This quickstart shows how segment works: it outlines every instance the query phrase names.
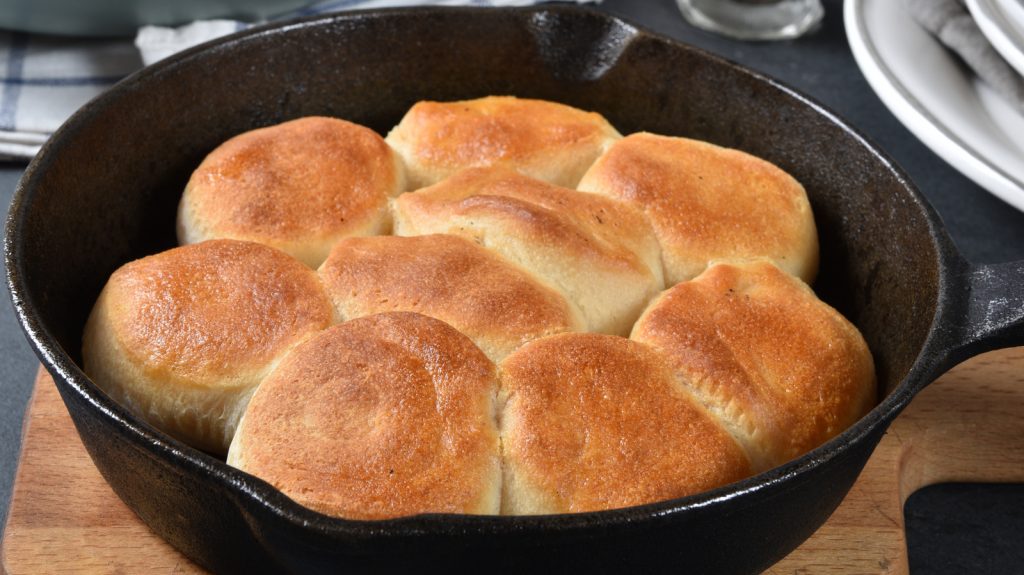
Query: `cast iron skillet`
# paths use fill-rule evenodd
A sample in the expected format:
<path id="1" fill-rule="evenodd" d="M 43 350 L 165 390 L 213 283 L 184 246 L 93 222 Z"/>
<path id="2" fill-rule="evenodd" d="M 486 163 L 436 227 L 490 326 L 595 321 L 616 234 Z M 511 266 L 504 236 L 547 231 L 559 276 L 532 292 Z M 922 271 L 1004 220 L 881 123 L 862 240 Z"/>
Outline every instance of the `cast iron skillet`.
<path id="1" fill-rule="evenodd" d="M 152 529 L 201 565 L 220 572 L 448 571 L 467 568 L 514 572 L 533 570 L 748 572 L 762 570 L 789 552 L 821 524 L 844 496 L 889 423 L 922 387 L 960 360 L 992 348 L 1024 343 L 1024 262 L 976 267 L 958 256 L 935 214 L 892 161 L 830 112 L 780 84 L 695 49 L 602 14 L 574 7 L 553 6 L 528 9 L 412 9 L 321 17 L 251 31 L 183 55 L 135 75 L 79 112 L 54 136 L 25 174 L 10 212 L 5 245 L 11 295 L 27 336 L 57 384 L 89 453 L 113 489 Z M 748 151 L 777 163 L 805 184 L 815 212 L 822 250 L 817 292 L 859 326 L 874 353 L 883 401 L 857 425 L 805 456 L 761 475 L 697 496 L 606 512 L 520 518 L 432 515 L 373 522 L 332 519 L 301 508 L 263 482 L 158 433 L 106 397 L 80 370 L 80 339 L 85 319 L 109 273 L 126 261 L 173 246 L 175 205 L 190 173 L 207 152 L 233 134 L 299 116 L 325 114 L 350 119 L 385 133 L 415 100 L 471 98 L 490 94 L 546 98 L 601 112 L 624 133 L 642 130 L 699 138 Z"/>

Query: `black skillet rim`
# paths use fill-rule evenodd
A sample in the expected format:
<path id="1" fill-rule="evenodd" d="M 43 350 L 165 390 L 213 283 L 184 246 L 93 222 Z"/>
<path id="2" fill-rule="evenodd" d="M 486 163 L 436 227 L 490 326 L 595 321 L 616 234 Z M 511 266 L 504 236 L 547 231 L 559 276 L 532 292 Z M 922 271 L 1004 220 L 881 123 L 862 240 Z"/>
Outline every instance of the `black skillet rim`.
<path id="1" fill-rule="evenodd" d="M 516 8 L 424 7 L 361 10 L 307 17 L 255 27 L 191 48 L 131 75 L 80 109 L 52 136 L 26 170 L 15 193 L 7 219 L 4 242 L 8 289 L 20 324 L 35 352 L 60 387 L 65 385 L 92 408 L 97 410 L 136 448 L 173 471 L 205 477 L 236 496 L 237 505 L 260 504 L 283 521 L 328 535 L 356 538 L 397 537 L 431 533 L 474 532 L 493 536 L 533 531 L 558 532 L 618 526 L 703 508 L 789 482 L 841 455 L 888 425 L 922 387 L 941 371 L 943 355 L 936 343 L 939 325 L 950 312 L 950 282 L 963 264 L 935 211 L 902 170 L 870 140 L 822 104 L 779 81 L 691 45 L 643 28 L 621 17 L 587 7 L 571 5 L 542 5 Z M 815 111 L 865 147 L 901 184 L 909 198 L 925 217 L 938 259 L 937 307 L 927 337 L 906 377 L 862 419 L 831 440 L 800 457 L 778 467 L 731 484 L 691 496 L 632 507 L 586 513 L 528 516 L 483 516 L 452 514 L 425 514 L 385 520 L 353 520 L 330 517 L 302 507 L 265 482 L 232 467 L 222 461 L 182 444 L 141 422 L 92 383 L 38 319 L 29 295 L 25 293 L 22 277 L 26 263 L 20 246 L 21 224 L 33 193 L 31 183 L 59 152 L 64 135 L 90 120 L 106 99 L 167 70 L 188 64 L 208 50 L 231 50 L 231 46 L 262 35 L 286 34 L 290 29 L 314 27 L 341 20 L 373 18 L 400 18 L 424 14 L 494 10 L 527 14 L 550 12 L 562 14 L 586 13 L 632 27 L 635 38 L 648 36 L 771 86 Z"/>

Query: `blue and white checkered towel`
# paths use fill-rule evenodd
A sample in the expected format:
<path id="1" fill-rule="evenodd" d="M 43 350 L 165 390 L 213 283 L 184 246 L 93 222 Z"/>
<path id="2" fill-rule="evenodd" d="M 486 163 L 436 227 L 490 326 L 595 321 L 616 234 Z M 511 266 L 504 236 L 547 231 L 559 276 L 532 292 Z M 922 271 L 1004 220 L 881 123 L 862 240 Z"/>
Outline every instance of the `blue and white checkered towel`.
<path id="1" fill-rule="evenodd" d="M 32 157 L 50 134 L 74 111 L 87 101 L 142 65 L 140 54 L 130 41 L 92 40 L 74 40 L 17 33 L 0 32 L 0 139 L 0 159 L 26 159 Z"/>
<path id="2" fill-rule="evenodd" d="M 134 39 L 105 40 L 69 38 L 0 31 L 0 160 L 24 160 L 32 158 L 49 136 L 78 108 L 132 72 L 174 53 L 198 44 L 258 24 L 226 20 L 199 21 L 177 28 L 143 27 Z M 515 6 L 537 4 L 547 0 L 326 0 L 284 15 L 282 19 L 354 9 L 431 5 Z M 579 3 L 601 2 L 599 0 L 573 0 Z"/>

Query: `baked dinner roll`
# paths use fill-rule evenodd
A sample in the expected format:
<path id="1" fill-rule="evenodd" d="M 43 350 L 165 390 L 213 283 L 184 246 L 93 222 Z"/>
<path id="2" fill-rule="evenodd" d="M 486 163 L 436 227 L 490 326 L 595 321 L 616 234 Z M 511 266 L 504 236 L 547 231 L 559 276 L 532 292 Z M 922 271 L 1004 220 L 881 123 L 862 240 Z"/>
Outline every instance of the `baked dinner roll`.
<path id="1" fill-rule="evenodd" d="M 439 182 L 463 168 L 502 165 L 513 167 L 526 174 L 562 186 L 573 187 L 594 160 L 621 136 L 601 115 L 548 101 L 493 96 L 473 100 L 449 102 L 422 101 L 414 105 L 387 137 L 388 143 L 403 156 L 408 172 L 409 189 L 413 190 Z"/>
<path id="2" fill-rule="evenodd" d="M 872 357 L 859 331 L 834 309 L 818 299 L 807 285 L 765 261 L 714 265 L 697 278 L 666 290 L 643 314 L 630 337 L 664 351 L 706 407 L 724 421 L 737 439 L 744 445 L 757 471 L 776 466 L 804 453 L 836 435 L 863 416 L 874 403 L 876 388 Z"/>
<path id="3" fill-rule="evenodd" d="M 818 245 L 815 224 L 805 190 L 799 182 L 771 163 L 738 150 L 719 147 L 703 141 L 639 133 L 620 140 L 591 167 L 578 186 L 580 190 L 597 193 L 632 203 L 647 213 L 660 241 L 667 285 L 697 277 L 713 260 L 771 258 L 780 268 L 811 283 L 817 273 Z"/>
<path id="4" fill-rule="evenodd" d="M 500 421 L 504 459 L 504 482 L 502 492 L 502 513 L 535 514 L 595 511 L 641 504 L 690 495 L 743 478 L 751 473 L 747 457 L 731 435 L 686 391 L 664 356 L 642 344 L 615 336 L 573 333 L 556 335 L 531 342 L 513 353 L 501 364 Z"/>
<path id="5" fill-rule="evenodd" d="M 169 250 L 125 264 L 113 273 L 103 289 L 86 324 L 83 337 L 84 371 L 111 397 L 154 426 L 195 447 L 220 455 L 226 452 L 239 417 L 254 388 L 286 351 L 309 333 L 327 327 L 332 321 L 332 307 L 314 271 L 282 252 L 260 244 L 231 240 L 213 240 Z"/>
<path id="6" fill-rule="evenodd" d="M 443 320 L 468 336 L 494 361 L 499 361 L 524 343 L 543 336 L 566 331 L 582 331 L 584 327 L 578 310 L 555 290 L 527 272 L 469 240 L 453 235 L 428 235 L 412 237 L 390 236 L 342 239 L 319 270 L 320 277 L 341 318 L 348 319 L 385 311 L 413 311 Z"/>
<path id="7" fill-rule="evenodd" d="M 382 234 L 390 231 L 388 198 L 404 191 L 404 174 L 400 159 L 376 132 L 344 120 L 322 117 L 307 117 L 247 132 L 230 139 L 211 152 L 191 176 L 178 207 L 178 238 L 180 243 L 187 244 L 214 238 L 230 238 L 260 242 L 281 249 L 314 268 L 324 260 L 333 244 L 341 237 Z"/>
<path id="8" fill-rule="evenodd" d="M 328 515 L 357 519 L 379 519 L 427 512 L 493 514 L 499 511 L 501 471 L 495 412 L 497 385 L 495 367 L 469 339 L 442 321 L 413 313 L 385 313 L 352 320 L 319 333 L 297 346 L 260 385 L 243 417 L 226 462 L 266 480 L 300 504 Z"/>
<path id="9" fill-rule="evenodd" d="M 664 285 L 657 242 L 648 222 L 640 211 L 625 203 L 594 194 L 585 194 L 530 178 L 506 167 L 466 169 L 436 185 L 400 196 L 393 203 L 396 235 L 405 236 L 444 233 L 465 237 L 493 251 L 550 283 L 579 308 L 589 331 L 626 335 L 646 304 Z"/>

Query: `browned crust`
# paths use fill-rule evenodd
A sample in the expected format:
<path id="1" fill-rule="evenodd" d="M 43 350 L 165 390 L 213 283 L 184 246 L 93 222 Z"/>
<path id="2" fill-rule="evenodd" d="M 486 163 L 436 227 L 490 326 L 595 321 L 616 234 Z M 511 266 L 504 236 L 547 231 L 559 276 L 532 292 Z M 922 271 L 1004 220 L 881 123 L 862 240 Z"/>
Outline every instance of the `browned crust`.
<path id="1" fill-rule="evenodd" d="M 717 264 L 693 281 L 682 283 L 664 293 L 639 319 L 631 337 L 664 351 L 710 409 L 725 420 L 748 450 L 758 469 L 775 466 L 800 455 L 826 441 L 859 419 L 873 404 L 876 392 L 872 357 L 860 333 L 842 315 L 818 299 L 808 286 L 765 261 L 740 265 Z"/>
<path id="2" fill-rule="evenodd" d="M 333 316 L 329 301 L 314 272 L 278 250 L 254 243 L 231 240 L 213 240 L 169 250 L 125 264 L 113 273 L 96 304 L 105 308 L 108 325 L 100 327 L 118 340 L 126 361 L 138 367 L 146 377 L 187 386 L 220 386 L 237 384 L 238 375 L 259 372 L 308 332 L 328 326 Z"/>
<path id="3" fill-rule="evenodd" d="M 769 162 L 738 150 L 720 147 L 702 141 L 643 133 L 637 133 L 620 140 L 592 166 L 580 183 L 579 189 L 602 194 L 632 203 L 646 212 L 660 241 L 669 285 L 692 278 L 714 260 L 768 257 L 791 273 L 810 283 L 816 274 L 818 259 L 817 234 L 809 203 L 802 185 L 788 174 Z"/>
<path id="4" fill-rule="evenodd" d="M 183 197 L 179 218 L 179 238 L 183 243 L 218 237 L 226 237 L 264 242 L 290 252 L 303 249 L 301 244 L 327 240 L 353 234 L 388 232 L 387 199 L 403 190 L 404 182 L 395 155 L 382 138 L 370 129 L 340 119 L 321 117 L 307 117 L 247 132 L 230 139 L 211 152 L 192 175 Z"/>
<path id="5" fill-rule="evenodd" d="M 159 429 L 195 447 L 217 454 L 225 453 L 252 390 L 285 352 L 306 335 L 328 326 L 332 318 L 331 305 L 314 272 L 286 254 L 259 244 L 229 240 L 215 240 L 177 248 L 125 264 L 109 278 L 87 321 L 83 335 L 83 363 L 86 373 L 110 396 Z"/>
<path id="6" fill-rule="evenodd" d="M 393 204 L 397 235 L 408 236 L 435 233 L 448 233 L 468 238 L 535 274 L 556 288 L 582 312 L 588 330 L 625 335 L 646 304 L 664 285 L 657 242 L 642 212 L 624 202 L 553 185 L 524 175 L 504 166 L 464 170 L 438 184 L 398 197 Z"/>
<path id="7" fill-rule="evenodd" d="M 385 311 L 413 311 L 443 320 L 467 335 L 496 362 L 524 343 L 545 335 L 583 329 L 578 314 L 559 293 L 521 269 L 472 242 L 460 237 L 448 235 L 428 235 L 412 237 L 389 236 L 345 239 L 336 244 L 328 258 L 319 270 L 319 274 L 336 308 L 344 320 Z"/>
<path id="8" fill-rule="evenodd" d="M 429 512 L 496 513 L 500 470 L 494 407 L 497 382 L 494 366 L 467 338 L 443 322 L 413 313 L 390 313 L 364 317 L 324 330 L 294 349 L 260 387 L 252 399 L 230 452 L 228 462 L 264 479 L 301 504 L 327 514 L 350 518 L 375 519 Z"/>
<path id="9" fill-rule="evenodd" d="M 638 252 L 657 250 L 650 226 L 640 211 L 623 203 L 593 194 L 586 194 L 544 182 L 505 167 L 466 169 L 439 184 L 400 196 L 395 202 L 397 215 L 414 228 L 422 223 L 453 222 L 451 233 L 478 237 L 488 235 L 485 222 L 493 221 L 509 227 L 510 233 L 529 238 L 544 245 L 552 245 L 584 261 L 600 259 L 604 265 L 614 265 L 623 269 L 651 273 L 660 272 L 660 268 L 652 272 L 648 265 L 639 257 Z M 474 219 L 480 229 L 457 228 L 461 220 Z"/>
<path id="10" fill-rule="evenodd" d="M 579 512 L 628 506 L 679 497 L 716 487 L 749 475 L 749 461 L 734 440 L 681 386 L 665 358 L 644 345 L 623 338 L 593 334 L 560 334 L 529 343 L 501 363 L 502 395 L 505 400 L 501 423 L 505 465 L 503 511 L 514 513 Z"/>
<path id="11" fill-rule="evenodd" d="M 412 178 L 418 187 L 433 184 L 464 168 L 503 165 L 517 168 L 536 177 L 561 185 L 574 186 L 586 169 L 620 134 L 599 114 L 548 101 L 499 96 L 493 96 L 473 100 L 446 102 L 423 101 L 414 105 L 387 138 L 402 154 L 413 172 L 421 175 Z"/>

